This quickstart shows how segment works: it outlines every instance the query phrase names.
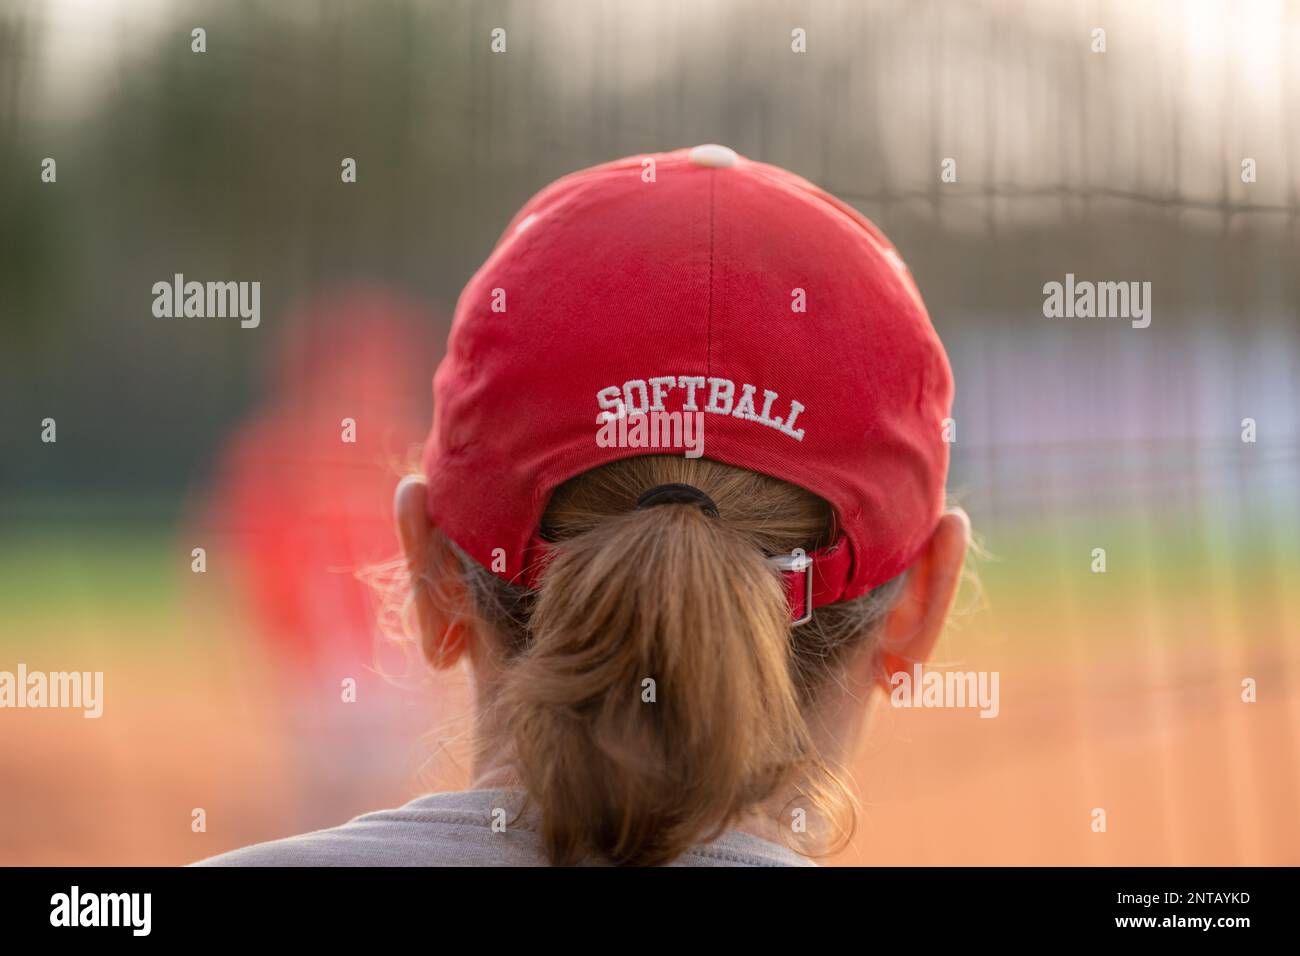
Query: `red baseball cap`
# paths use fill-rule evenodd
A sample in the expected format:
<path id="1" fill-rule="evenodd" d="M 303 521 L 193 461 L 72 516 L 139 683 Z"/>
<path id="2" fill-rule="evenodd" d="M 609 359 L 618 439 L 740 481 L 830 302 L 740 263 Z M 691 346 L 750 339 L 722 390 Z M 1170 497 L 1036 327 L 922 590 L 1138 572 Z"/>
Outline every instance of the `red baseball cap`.
<path id="1" fill-rule="evenodd" d="M 538 193 L 517 214 L 458 300 L 445 357 L 434 376 L 434 420 L 424 454 L 430 520 L 475 560 L 513 583 L 533 586 L 548 554 L 538 528 L 553 491 L 564 481 L 611 461 L 663 449 L 608 446 L 595 440 L 600 422 L 646 412 L 702 413 L 704 457 L 800 485 L 832 504 L 840 535 L 832 544 L 785 568 L 794 616 L 803 618 L 816 607 L 859 596 L 906 570 L 931 536 L 943 508 L 948 449 L 941 433 L 954 390 L 947 358 L 905 264 L 883 234 L 856 210 L 788 171 L 744 158 L 724 146 L 708 145 L 610 162 L 563 177 Z"/>

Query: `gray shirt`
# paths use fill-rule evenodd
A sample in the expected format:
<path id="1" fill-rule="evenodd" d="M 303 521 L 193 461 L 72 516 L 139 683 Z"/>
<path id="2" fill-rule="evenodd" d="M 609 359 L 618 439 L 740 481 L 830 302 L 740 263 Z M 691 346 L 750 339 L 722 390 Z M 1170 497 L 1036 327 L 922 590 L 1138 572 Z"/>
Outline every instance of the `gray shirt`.
<path id="1" fill-rule="evenodd" d="M 206 859 L 192 865 L 208 866 L 544 866 L 547 862 L 540 838 L 529 818 L 515 819 L 522 794 L 516 790 L 488 789 L 431 794 L 416 799 L 399 808 L 364 814 L 340 826 L 246 847 Z M 672 866 L 815 866 L 809 859 L 779 844 L 739 831 L 728 831 L 714 842 L 693 848 L 675 860 Z"/>

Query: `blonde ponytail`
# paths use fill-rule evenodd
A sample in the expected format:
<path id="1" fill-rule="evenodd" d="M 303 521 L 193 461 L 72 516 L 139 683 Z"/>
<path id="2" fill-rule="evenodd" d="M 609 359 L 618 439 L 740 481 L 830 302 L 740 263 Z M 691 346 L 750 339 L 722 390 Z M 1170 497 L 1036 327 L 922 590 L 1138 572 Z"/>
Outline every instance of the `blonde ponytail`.
<path id="1" fill-rule="evenodd" d="M 843 790 L 819 760 L 803 713 L 844 650 L 865 635 L 874 619 L 839 605 L 823 610 L 793 640 L 786 596 L 766 554 L 815 548 L 833 533 L 830 507 L 810 493 L 764 476 L 704 460 L 651 456 L 620 461 L 575 478 L 557 491 L 543 524 L 557 546 L 536 594 L 511 596 L 497 578 L 468 569 L 481 613 L 504 638 L 505 670 L 498 701 L 515 770 L 538 812 L 541 835 L 552 862 L 564 864 L 596 856 L 618 864 L 659 865 L 718 835 L 744 815 L 794 787 L 811 794 Z M 721 517 L 709 517 L 695 504 L 666 504 L 635 511 L 635 497 L 649 487 L 685 481 L 705 491 L 717 504 Z"/>
<path id="2" fill-rule="evenodd" d="M 513 728 L 516 766 L 531 797 L 541 806 L 543 838 L 553 861 L 570 862 L 594 851 L 619 863 L 657 864 L 670 861 L 689 846 L 717 835 L 726 823 L 794 778 L 811 750 L 792 684 L 789 665 L 789 619 L 784 592 L 754 543 L 690 504 L 676 504 L 625 513 L 562 545 L 544 577 L 532 622 L 533 642 L 511 673 L 504 694 L 508 725 Z"/>

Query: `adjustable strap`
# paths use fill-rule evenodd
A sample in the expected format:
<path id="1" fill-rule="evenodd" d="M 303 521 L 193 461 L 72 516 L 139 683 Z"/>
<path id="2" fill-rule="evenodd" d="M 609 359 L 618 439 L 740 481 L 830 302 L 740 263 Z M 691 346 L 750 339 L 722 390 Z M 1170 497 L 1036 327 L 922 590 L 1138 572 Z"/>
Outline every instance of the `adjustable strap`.
<path id="1" fill-rule="evenodd" d="M 793 625 L 798 626 L 811 619 L 814 608 L 837 602 L 842 598 L 851 568 L 851 551 L 842 537 L 831 545 L 808 554 L 797 552 L 768 559 L 782 571 Z"/>
<path id="2" fill-rule="evenodd" d="M 797 626 L 810 620 L 814 608 L 837 602 L 842 599 L 852 567 L 852 554 L 845 538 L 841 537 L 831 545 L 808 554 L 795 553 L 772 556 L 769 560 L 782 574 L 793 625 Z M 530 588 L 536 588 L 544 567 L 552 552 L 553 544 L 534 534 L 525 552 L 523 570 L 512 578 L 512 582 Z"/>

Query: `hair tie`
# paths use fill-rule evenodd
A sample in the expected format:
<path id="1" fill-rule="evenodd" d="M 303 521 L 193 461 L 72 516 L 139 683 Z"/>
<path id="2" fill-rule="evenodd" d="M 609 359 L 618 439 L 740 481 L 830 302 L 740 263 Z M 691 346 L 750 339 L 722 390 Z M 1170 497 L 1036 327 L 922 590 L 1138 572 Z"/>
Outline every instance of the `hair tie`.
<path id="1" fill-rule="evenodd" d="M 719 518 L 719 512 L 713 500 L 703 491 L 691 485 L 682 483 L 670 483 L 656 486 L 642 493 L 636 500 L 635 509 L 638 510 L 663 504 L 697 504 L 708 517 Z"/>

